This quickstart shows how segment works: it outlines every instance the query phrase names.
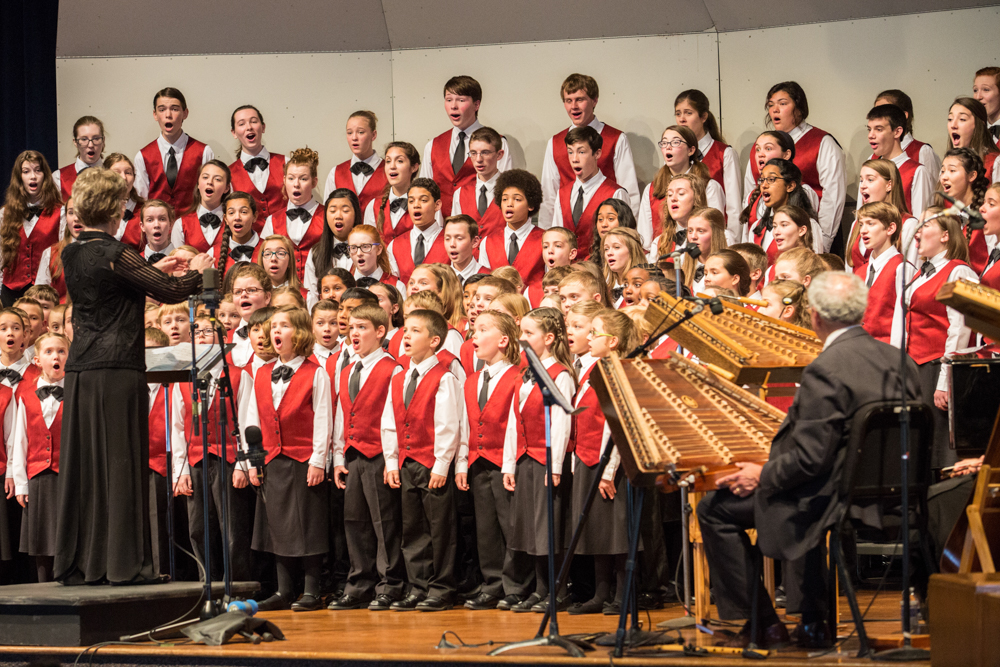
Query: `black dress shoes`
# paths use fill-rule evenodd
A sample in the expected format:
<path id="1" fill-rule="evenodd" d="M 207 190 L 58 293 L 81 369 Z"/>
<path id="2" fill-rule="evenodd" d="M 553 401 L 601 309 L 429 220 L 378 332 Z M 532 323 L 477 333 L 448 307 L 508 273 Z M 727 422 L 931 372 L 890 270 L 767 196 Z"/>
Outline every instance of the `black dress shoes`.
<path id="1" fill-rule="evenodd" d="M 476 598 L 466 601 L 464 607 L 471 610 L 483 610 L 496 609 L 501 600 L 497 597 L 487 593 L 481 593 Z"/>
<path id="2" fill-rule="evenodd" d="M 424 612 L 432 612 L 448 610 L 453 607 L 453 603 L 447 599 L 439 597 L 428 597 L 416 605 L 416 610 Z"/>
<path id="3" fill-rule="evenodd" d="M 526 613 L 532 611 L 532 607 L 541 601 L 541 597 L 536 593 L 532 593 L 531 595 L 520 602 L 511 606 L 511 611 L 518 613 Z"/>
<path id="4" fill-rule="evenodd" d="M 366 607 L 369 601 L 364 599 L 353 596 L 349 594 L 345 594 L 333 602 L 329 604 L 328 609 L 337 611 L 342 610 L 351 610 L 360 609 Z"/>
<path id="5" fill-rule="evenodd" d="M 497 603 L 496 607 L 498 610 L 509 611 L 516 605 L 522 602 L 523 598 L 518 595 L 512 594 L 506 596 Z"/>
<path id="6" fill-rule="evenodd" d="M 373 611 L 385 611 L 390 610 L 391 606 L 395 601 L 389 594 L 379 594 L 368 606 L 368 610 Z"/>
<path id="7" fill-rule="evenodd" d="M 793 631 L 793 635 L 797 646 L 806 649 L 823 649 L 832 647 L 833 643 L 828 623 L 824 621 L 819 621 L 805 624 L 799 623 Z"/>
<path id="8" fill-rule="evenodd" d="M 568 613 L 572 615 L 598 614 L 602 613 L 605 602 L 602 600 L 598 601 L 593 599 L 588 601 L 570 606 Z"/>
<path id="9" fill-rule="evenodd" d="M 784 647 L 791 643 L 787 629 L 784 624 L 779 621 L 770 625 L 763 629 L 762 635 L 757 644 L 760 648 L 775 649 Z M 750 621 L 747 621 L 739 633 L 725 644 L 727 647 L 736 648 L 747 648 L 750 643 Z"/>
<path id="10" fill-rule="evenodd" d="M 286 610 L 290 609 L 291 605 L 290 601 L 284 597 L 279 593 L 275 593 L 275 594 L 257 604 L 260 611 L 269 611 Z"/>
<path id="11" fill-rule="evenodd" d="M 424 600 L 422 596 L 415 594 L 411 594 L 402 600 L 396 601 L 391 604 L 391 609 L 394 611 L 412 611 L 416 609 L 418 604 Z"/>
<path id="12" fill-rule="evenodd" d="M 548 596 L 545 599 L 541 600 L 530 608 L 533 613 L 544 613 L 548 611 L 550 600 Z M 571 600 L 569 596 L 557 600 L 557 611 L 565 611 L 570 608 Z"/>
<path id="13" fill-rule="evenodd" d="M 323 608 L 322 600 L 315 596 L 308 594 L 304 594 L 299 600 L 291 604 L 290 609 L 295 612 L 312 611 L 319 610 Z"/>

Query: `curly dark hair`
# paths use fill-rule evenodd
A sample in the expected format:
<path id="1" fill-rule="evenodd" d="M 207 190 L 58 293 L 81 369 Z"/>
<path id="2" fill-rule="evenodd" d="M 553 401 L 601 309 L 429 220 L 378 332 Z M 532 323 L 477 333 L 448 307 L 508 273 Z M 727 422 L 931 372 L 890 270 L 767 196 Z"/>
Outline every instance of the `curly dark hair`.
<path id="1" fill-rule="evenodd" d="M 511 169 L 500 174 L 496 183 L 494 192 L 499 194 L 501 200 L 503 192 L 510 188 L 516 188 L 524 194 L 527 200 L 531 214 L 535 213 L 539 210 L 543 197 L 540 181 L 532 174 L 524 169 Z"/>

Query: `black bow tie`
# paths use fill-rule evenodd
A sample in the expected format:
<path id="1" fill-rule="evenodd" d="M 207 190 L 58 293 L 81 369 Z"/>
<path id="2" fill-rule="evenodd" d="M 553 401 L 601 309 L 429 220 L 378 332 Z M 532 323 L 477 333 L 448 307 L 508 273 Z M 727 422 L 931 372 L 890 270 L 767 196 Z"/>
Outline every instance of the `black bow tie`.
<path id="1" fill-rule="evenodd" d="M 390 211 L 394 213 L 401 209 L 405 212 L 407 209 L 407 197 L 401 197 L 391 202 L 390 207 Z"/>
<path id="2" fill-rule="evenodd" d="M 22 374 L 11 368 L 2 368 L 0 371 L 0 380 L 8 380 L 12 386 L 18 384 L 22 379 Z"/>
<path id="3" fill-rule="evenodd" d="M 239 337 L 244 340 L 248 338 L 248 328 L 245 324 L 244 326 L 240 327 L 235 331 L 235 335 Z"/>
<path id="4" fill-rule="evenodd" d="M 255 157 L 245 162 L 245 167 L 248 173 L 253 173 L 258 170 L 263 171 L 268 168 L 268 162 L 263 158 L 259 157 Z"/>
<path id="5" fill-rule="evenodd" d="M 127 222 L 131 220 L 134 216 L 135 212 L 132 210 L 126 208 L 123 215 L 123 221 Z"/>
<path id="6" fill-rule="evenodd" d="M 50 396 L 55 398 L 59 402 L 63 401 L 64 392 L 63 387 L 55 385 L 48 385 L 37 388 L 35 393 L 40 401 L 43 401 Z"/>
<path id="7" fill-rule="evenodd" d="M 694 280 L 697 282 L 703 280 L 705 271 L 704 264 L 696 268 L 694 276 Z"/>
<path id="8" fill-rule="evenodd" d="M 534 383 L 535 379 L 532 371 L 529 370 L 524 373 L 522 381 L 523 384 L 529 384 Z"/>
<path id="9" fill-rule="evenodd" d="M 380 345 L 384 351 L 388 351 L 389 346 L 390 342 L 388 338 L 384 338 L 386 339 L 383 339 Z"/>
<path id="10" fill-rule="evenodd" d="M 153 265 L 157 263 L 166 257 L 165 253 L 155 252 L 148 256 L 147 259 L 148 264 Z"/>
<path id="11" fill-rule="evenodd" d="M 221 225 L 221 221 L 219 217 L 213 213 L 206 213 L 199 217 L 199 222 L 202 227 L 210 227 L 218 230 Z"/>
<path id="12" fill-rule="evenodd" d="M 993 249 L 990 253 L 988 260 L 987 265 L 990 266 L 1000 261 L 1000 247 L 998 247 Z"/>
<path id="13" fill-rule="evenodd" d="M 623 286 L 618 286 L 613 288 L 612 289 L 613 302 L 617 302 L 622 296 L 623 292 Z"/>
<path id="14" fill-rule="evenodd" d="M 773 218 L 768 211 L 753 229 L 753 233 L 758 236 L 763 236 L 764 233 L 773 229 Z"/>
<path id="15" fill-rule="evenodd" d="M 239 255 L 240 256 L 248 259 L 252 257 L 255 247 L 247 245 L 238 245 L 231 248 L 230 251 L 230 255 L 233 256 Z"/>
<path id="16" fill-rule="evenodd" d="M 349 251 L 348 244 L 344 243 L 336 243 L 333 248 L 332 253 L 335 258 L 339 259 L 344 257 L 349 256 Z"/>
<path id="17" fill-rule="evenodd" d="M 936 269 L 930 260 L 926 260 L 921 267 L 921 274 L 925 277 L 929 277 L 933 275 L 936 271 Z"/>
<path id="18" fill-rule="evenodd" d="M 357 175 L 362 172 L 366 176 L 370 176 L 374 171 L 373 167 L 368 164 L 360 161 L 353 164 L 350 168 L 352 174 Z"/>
<path id="19" fill-rule="evenodd" d="M 687 228 L 683 229 L 678 229 L 675 233 L 675 244 L 679 246 L 686 243 L 687 235 Z"/>
<path id="20" fill-rule="evenodd" d="M 294 373 L 293 369 L 290 366 L 284 365 L 272 369 L 271 378 L 272 383 L 288 382 Z"/>
<path id="21" fill-rule="evenodd" d="M 40 217 L 42 212 L 42 207 L 35 205 L 30 205 L 26 207 L 26 218 L 30 220 L 30 219 Z"/>
<path id="22" fill-rule="evenodd" d="M 992 136 L 994 140 L 1000 140 L 1000 125 L 994 125 L 989 127 L 989 131 Z"/>
<path id="23" fill-rule="evenodd" d="M 287 219 L 298 219 L 304 222 L 308 221 L 311 217 L 311 214 L 304 208 L 300 207 L 296 207 L 287 211 Z"/>

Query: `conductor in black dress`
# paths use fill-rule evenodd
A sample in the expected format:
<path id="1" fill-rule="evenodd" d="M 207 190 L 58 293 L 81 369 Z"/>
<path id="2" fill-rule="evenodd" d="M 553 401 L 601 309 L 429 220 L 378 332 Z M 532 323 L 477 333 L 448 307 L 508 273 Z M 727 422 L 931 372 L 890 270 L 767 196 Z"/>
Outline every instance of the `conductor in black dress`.
<path id="1" fill-rule="evenodd" d="M 722 620 L 750 618 L 755 560 L 746 528 L 757 528 L 757 544 L 764 555 L 788 562 L 784 574 L 786 591 L 801 600 L 801 623 L 797 631 L 799 645 L 815 649 L 829 644 L 831 638 L 825 624 L 827 602 L 824 534 L 844 500 L 837 494 L 852 420 L 862 406 L 878 401 L 899 399 L 900 387 L 898 349 L 874 339 L 860 326 L 867 304 L 867 287 L 854 274 L 828 271 L 814 278 L 808 289 L 813 329 L 824 344 L 823 350 L 803 372 L 800 385 L 788 414 L 772 441 L 769 459 L 765 466 L 743 463 L 739 472 L 718 480 L 720 490 L 707 495 L 698 505 L 697 512 L 710 569 L 713 592 Z M 760 588 L 758 615 L 763 636 L 756 638 L 759 645 L 779 645 L 790 640 L 766 593 Z M 906 373 L 908 402 L 917 402 L 920 396 L 916 365 L 907 357 Z M 746 646 L 749 639 L 749 621 L 733 644 Z"/>
<path id="2" fill-rule="evenodd" d="M 112 237 L 128 193 L 124 179 L 109 170 L 91 169 L 80 175 L 73 187 L 74 204 L 84 228 L 76 243 L 68 245 L 62 254 L 67 291 L 73 303 L 73 338 L 66 367 L 58 497 L 57 545 L 54 566 L 55 578 L 65 584 L 100 583 L 122 584 L 159 582 L 153 564 L 148 506 L 148 388 L 145 377 L 144 342 L 144 305 L 146 295 L 164 303 L 179 303 L 201 288 L 201 271 L 211 265 L 211 257 L 202 254 L 188 261 L 168 257 L 150 267 L 139 253 Z M 187 273 L 179 278 L 165 274 L 187 268 Z"/>

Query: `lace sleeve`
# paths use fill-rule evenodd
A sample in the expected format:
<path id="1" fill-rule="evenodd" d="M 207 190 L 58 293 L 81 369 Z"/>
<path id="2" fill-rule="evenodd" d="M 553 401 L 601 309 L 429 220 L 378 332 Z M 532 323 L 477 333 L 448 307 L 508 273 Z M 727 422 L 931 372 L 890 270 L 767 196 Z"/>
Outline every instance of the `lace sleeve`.
<path id="1" fill-rule="evenodd" d="M 180 277 L 169 276 L 146 262 L 134 249 L 126 247 L 114 264 L 113 272 L 128 282 L 138 286 L 149 296 L 163 303 L 180 303 L 201 288 L 201 274 L 196 271 L 191 271 Z"/>

